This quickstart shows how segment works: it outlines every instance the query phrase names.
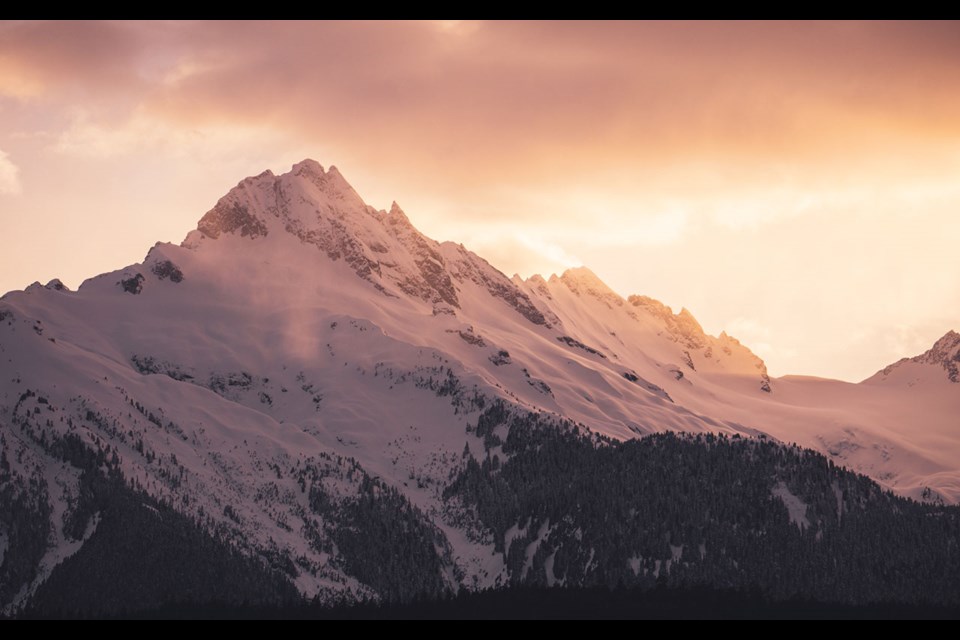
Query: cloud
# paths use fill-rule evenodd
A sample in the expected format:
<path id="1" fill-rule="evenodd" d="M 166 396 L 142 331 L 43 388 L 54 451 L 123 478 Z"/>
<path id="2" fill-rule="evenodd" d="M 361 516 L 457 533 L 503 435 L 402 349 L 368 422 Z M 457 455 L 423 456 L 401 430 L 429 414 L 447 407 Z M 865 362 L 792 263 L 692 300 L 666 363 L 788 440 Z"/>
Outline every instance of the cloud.
<path id="1" fill-rule="evenodd" d="M 19 170 L 18 166 L 14 164 L 6 153 L 0 150 L 0 194 L 17 195 L 21 193 L 21 185 L 19 177 Z"/>
<path id="2" fill-rule="evenodd" d="M 408 180 L 435 170 L 461 190 L 486 189 L 491 180 L 542 181 L 576 168 L 568 177 L 583 184 L 607 168 L 629 172 L 640 185 L 662 183 L 696 159 L 701 162 L 700 181 L 729 176 L 734 166 L 744 175 L 778 178 L 756 162 L 773 155 L 794 157 L 802 165 L 828 157 L 848 168 L 865 147 L 890 154 L 903 152 L 898 140 L 876 134 L 878 129 L 943 140 L 946 132 L 960 137 L 960 123 L 955 116 L 960 84 L 956 24 L 709 23 L 343 22 L 275 22 L 130 23 L 54 22 L 0 24 L 0 86 L 17 95 L 80 92 L 94 122 L 122 123 L 135 112 L 186 130 L 223 125 L 281 130 L 291 137 L 320 141 L 339 155 L 322 162 L 343 164 L 347 154 L 369 172 L 393 171 Z M 94 150 L 124 145 L 122 140 L 97 143 L 75 129 L 68 134 Z M 752 225 L 761 213 L 731 214 L 735 225 Z"/>
<path id="3" fill-rule="evenodd" d="M 560 245 L 531 230 L 512 229 L 499 225 L 485 227 L 477 227 L 462 230 L 464 242 L 469 249 L 475 252 L 508 275 L 518 273 L 524 278 L 536 273 L 547 275 L 553 272 L 561 272 L 571 267 L 583 265 L 582 261 L 567 251 Z"/>
<path id="4" fill-rule="evenodd" d="M 229 123 L 211 123 L 196 127 L 182 128 L 164 119 L 139 111 L 120 121 L 106 122 L 96 119 L 86 110 L 74 110 L 69 125 L 58 134 L 48 147 L 55 152 L 65 156 L 93 159 L 109 159 L 147 153 L 163 153 L 173 158 L 189 157 L 206 162 L 232 158 L 247 151 L 284 147 L 291 153 L 301 146 L 292 142 L 285 135 L 270 128 Z"/>
<path id="5" fill-rule="evenodd" d="M 61 215 L 54 199 L 100 200 L 90 220 L 103 220 L 107 210 L 141 210 L 142 191 L 153 187 L 154 220 L 165 220 L 162 237 L 183 237 L 183 219 L 165 212 L 201 210 L 241 177 L 310 157 L 339 167 L 362 195 L 379 208 L 396 199 L 429 236 L 463 242 L 509 273 L 548 272 L 584 262 L 621 291 L 654 294 L 692 309 L 703 323 L 741 333 L 750 346 L 814 372 L 813 363 L 836 361 L 821 339 L 880 318 L 884 325 L 916 326 L 920 318 L 960 310 L 956 251 L 960 125 L 960 44 L 957 22 L 674 23 L 648 22 L 31 22 L 0 21 L 0 142 L 27 176 L 59 175 L 58 190 L 27 189 L 35 216 L 16 216 L 22 222 Z M 0 155 L 0 192 L 19 192 L 18 170 Z M 882 363 L 875 346 L 850 361 Z M 103 175 L 128 188 L 103 191 Z M 889 348 L 920 348 L 905 338 Z M 0 236 L 11 237 L 19 230 L 7 223 Z M 746 310 L 757 324 L 737 320 Z M 76 233 L 97 229 L 87 221 Z"/>
<path id="6" fill-rule="evenodd" d="M 83 21 L 51 21 L 31 22 L 9 21 L 0 24 L 0 95 L 9 95 L 20 98 L 35 98 L 49 92 L 79 91 L 89 99 L 102 92 L 109 98 L 137 84 L 136 65 L 140 64 L 144 43 L 138 37 L 139 28 L 121 23 Z"/>

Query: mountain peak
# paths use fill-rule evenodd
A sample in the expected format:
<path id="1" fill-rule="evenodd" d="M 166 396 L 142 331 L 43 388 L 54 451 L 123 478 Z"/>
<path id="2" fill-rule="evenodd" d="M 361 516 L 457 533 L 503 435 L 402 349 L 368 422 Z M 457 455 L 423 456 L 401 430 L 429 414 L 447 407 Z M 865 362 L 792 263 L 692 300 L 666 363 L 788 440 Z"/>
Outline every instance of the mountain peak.
<path id="1" fill-rule="evenodd" d="M 954 345 L 960 342 L 960 333 L 953 330 L 948 330 L 946 334 L 938 340 L 935 344 L 939 344 L 948 342 Z"/>
<path id="2" fill-rule="evenodd" d="M 914 358 L 912 360 L 930 364 L 941 365 L 946 371 L 949 379 L 953 382 L 960 382 L 960 334 L 953 330 L 949 330 L 946 334 L 936 341 L 932 348 L 923 354 Z"/>
<path id="3" fill-rule="evenodd" d="M 403 224 L 406 226 L 411 226 L 409 219 L 405 213 L 395 200 L 393 201 L 387 216 L 387 222 L 392 225 Z"/>
<path id="4" fill-rule="evenodd" d="M 199 221 L 197 229 L 204 237 L 215 239 L 226 232 L 253 239 L 267 235 L 275 225 L 271 220 L 279 219 L 286 231 L 300 236 L 321 230 L 323 219 L 331 216 L 340 219 L 368 214 L 368 207 L 334 165 L 325 170 L 318 161 L 305 159 L 293 165 L 290 171 L 278 176 L 269 170 L 243 180 L 226 195 Z M 187 245 L 196 245 L 196 236 L 188 238 Z"/>
<path id="5" fill-rule="evenodd" d="M 279 177 L 280 181 L 290 182 L 292 178 L 300 178 L 315 186 L 321 193 L 337 199 L 351 201 L 352 204 L 359 204 L 365 210 L 366 206 L 362 200 L 335 165 L 330 165 L 326 172 L 319 162 L 308 158 L 293 165 L 290 172 Z"/>
<path id="6" fill-rule="evenodd" d="M 312 175 L 322 176 L 326 174 L 322 165 L 318 162 L 312 159 L 307 158 L 293 165 L 291 172 L 295 175 L 307 174 Z M 331 171 L 335 171 L 335 167 L 331 166 Z"/>
<path id="7" fill-rule="evenodd" d="M 571 267 L 565 270 L 560 277 L 569 281 L 574 281 L 602 283 L 599 277 L 589 268 L 581 265 L 582 266 Z"/>
<path id="8" fill-rule="evenodd" d="M 267 252 L 278 250 L 289 260 L 289 236 L 296 237 L 308 252 L 319 250 L 333 262 L 343 264 L 383 296 L 413 299 L 430 304 L 434 310 L 442 308 L 445 315 L 460 307 L 459 289 L 469 280 L 504 302 L 534 324 L 550 326 L 548 322 L 517 284 L 479 258 L 463 249 L 446 252 L 443 247 L 417 230 L 396 201 L 392 202 L 389 212 L 379 211 L 367 205 L 333 165 L 326 170 L 316 161 L 308 159 L 293 165 L 290 172 L 277 176 L 268 172 L 241 182 L 225 196 L 200 220 L 197 230 L 188 235 L 182 246 L 195 250 L 225 234 L 253 239 L 271 236 L 258 244 L 257 250 Z M 235 245 L 227 245 L 228 250 L 236 250 Z"/>
<path id="9" fill-rule="evenodd" d="M 680 311 L 676 316 L 679 324 L 684 328 L 688 334 L 697 335 L 704 335 L 704 332 L 700 324 L 689 310 L 684 307 L 682 307 Z"/>
<path id="10" fill-rule="evenodd" d="M 598 300 L 610 308 L 624 306 L 623 298 L 602 281 L 595 273 L 585 266 L 568 268 L 560 277 L 560 281 L 572 292 L 577 296 L 588 295 Z"/>
<path id="11" fill-rule="evenodd" d="M 920 355 L 910 358 L 904 358 L 890 365 L 883 369 L 868 380 L 884 379 L 904 364 L 911 363 L 939 366 L 945 370 L 948 378 L 951 382 L 960 383 L 960 333 L 949 329 L 942 337 L 938 339 L 930 349 Z"/>

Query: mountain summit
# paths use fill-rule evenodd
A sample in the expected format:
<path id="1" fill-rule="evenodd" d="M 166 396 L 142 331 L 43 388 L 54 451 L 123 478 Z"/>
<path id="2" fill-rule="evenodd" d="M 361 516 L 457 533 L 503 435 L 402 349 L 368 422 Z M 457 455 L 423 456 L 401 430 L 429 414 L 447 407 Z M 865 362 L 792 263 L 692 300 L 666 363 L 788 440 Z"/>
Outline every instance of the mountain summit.
<path id="1" fill-rule="evenodd" d="M 314 160 L 303 160 L 287 174 L 276 176 L 269 171 L 243 181 L 223 198 L 201 219 L 196 231 L 189 234 L 183 244 L 185 248 L 205 251 L 204 245 L 226 234 L 257 242 L 257 255 L 285 251 L 292 235 L 302 246 L 314 248 L 335 263 L 343 263 L 382 296 L 390 298 L 411 298 L 431 305 L 434 314 L 461 307 L 460 292 L 468 281 L 483 288 L 535 324 L 546 324 L 546 320 L 526 295 L 507 278 L 473 253 L 451 243 L 440 244 L 417 231 L 395 201 L 388 212 L 370 207 L 360 198 L 334 166 L 327 171 Z M 246 252 L 252 249 L 237 244 L 234 250 Z"/>
<path id="2" fill-rule="evenodd" d="M 177 539 L 202 540 L 203 556 L 219 558 L 210 575 L 235 574 L 243 598 L 259 597 L 257 571 L 242 558 L 259 558 L 273 574 L 306 595 L 400 598 L 511 583 L 556 584 L 653 584 L 659 575 L 736 576 L 729 584 L 778 583 L 724 554 L 781 540 L 767 551 L 804 544 L 856 523 L 847 514 L 868 504 L 888 515 L 900 511 L 833 466 L 772 443 L 799 444 L 905 495 L 943 503 L 960 500 L 959 388 L 914 375 L 906 384 L 769 377 L 764 362 L 733 337 L 707 335 L 691 313 L 636 294 L 623 299 L 584 266 L 551 277 L 510 278 L 460 244 L 436 242 L 419 232 L 395 202 L 387 212 L 367 205 L 337 170 L 307 159 L 280 176 L 268 171 L 242 181 L 208 211 L 180 245 L 157 243 L 140 263 L 89 279 L 73 293 L 54 281 L 0 298 L 0 508 L 0 606 L 47 601 L 83 583 L 116 545 L 160 554 L 164 547 L 140 548 L 162 528 Z M 691 530 L 665 531 L 652 496 L 665 496 L 679 487 L 697 488 L 697 497 L 676 496 L 669 504 L 730 504 Z M 909 366 L 950 368 L 957 362 L 958 334 L 951 332 Z M 629 504 L 604 502 L 591 482 L 622 483 L 603 500 L 635 500 Z M 645 436 L 663 432 L 710 434 L 690 441 Z M 631 512 L 651 518 L 609 529 Z M 741 522 L 722 518 L 749 512 L 762 519 Z M 783 538 L 738 538 L 760 529 Z M 173 553 L 163 561 L 182 567 L 189 557 Z M 729 483 L 741 471 L 756 483 Z M 548 497 L 536 481 L 556 483 Z M 708 471 L 719 485 L 701 483 Z M 924 431 L 911 428 L 922 414 Z"/>
<path id="3" fill-rule="evenodd" d="M 933 381 L 944 378 L 953 383 L 960 383 L 960 334 L 950 329 L 945 335 L 938 339 L 930 349 L 918 356 L 905 358 L 888 366 L 865 382 L 905 382 L 911 386 L 921 381 Z"/>
<path id="4" fill-rule="evenodd" d="M 960 333 L 950 330 L 934 344 L 932 348 L 923 354 L 912 359 L 913 362 L 939 365 L 945 370 L 951 382 L 960 383 L 960 346 Z"/>

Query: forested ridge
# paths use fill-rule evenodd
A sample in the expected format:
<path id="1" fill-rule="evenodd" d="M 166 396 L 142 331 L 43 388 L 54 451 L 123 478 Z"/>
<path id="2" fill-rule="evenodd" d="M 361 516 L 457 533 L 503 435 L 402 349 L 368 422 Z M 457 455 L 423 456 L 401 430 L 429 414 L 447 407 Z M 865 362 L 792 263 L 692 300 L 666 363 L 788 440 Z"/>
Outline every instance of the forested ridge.
<path id="1" fill-rule="evenodd" d="M 503 589 L 527 589 L 540 604 L 557 599 L 555 587 L 596 591 L 733 593 L 770 602 L 815 602 L 862 606 L 886 601 L 911 606 L 960 606 L 960 508 L 923 504 L 888 493 L 867 477 L 842 469 L 820 454 L 767 439 L 664 433 L 622 442 L 603 438 L 582 427 L 495 401 L 487 404 L 469 430 L 475 453 L 467 445 L 441 491 L 446 508 L 443 516 L 421 512 L 399 489 L 365 472 L 355 460 L 333 456 L 297 471 L 310 511 L 326 524 L 313 537 L 332 562 L 363 585 L 353 596 L 387 603 L 442 602 L 462 590 L 454 553 L 440 525 L 463 529 L 472 540 L 504 555 L 505 569 L 495 585 Z M 78 471 L 81 490 L 61 525 L 73 540 L 85 540 L 79 550 L 55 567 L 29 600 L 23 615 L 126 615 L 172 607 L 220 606 L 231 612 L 252 605 L 290 611 L 302 601 L 293 584 L 298 571 L 288 558 L 243 548 L 209 521 L 185 516 L 173 506 L 125 482 L 114 451 L 69 435 L 43 440 L 44 451 Z M 0 466 L 0 521 L 9 533 L 0 573 L 0 591 L 8 597 L 36 577 L 51 523 L 46 486 L 10 475 L 9 466 Z M 322 479 L 333 472 L 353 479 L 356 489 L 348 496 L 329 492 Z"/>
<path id="2" fill-rule="evenodd" d="M 960 603 L 960 508 L 921 504 L 886 492 L 868 478 L 838 467 L 821 454 L 765 439 L 666 433 L 621 442 L 599 439 L 533 414 L 514 414 L 495 404 L 478 421 L 477 432 L 486 439 L 485 457 L 479 462 L 471 457 L 446 491 L 447 498 L 460 500 L 492 535 L 496 548 L 506 553 L 510 584 L 653 587 L 659 581 L 671 586 L 708 585 L 725 588 L 759 587 L 765 595 L 775 598 L 805 597 L 851 604 L 881 601 Z"/>

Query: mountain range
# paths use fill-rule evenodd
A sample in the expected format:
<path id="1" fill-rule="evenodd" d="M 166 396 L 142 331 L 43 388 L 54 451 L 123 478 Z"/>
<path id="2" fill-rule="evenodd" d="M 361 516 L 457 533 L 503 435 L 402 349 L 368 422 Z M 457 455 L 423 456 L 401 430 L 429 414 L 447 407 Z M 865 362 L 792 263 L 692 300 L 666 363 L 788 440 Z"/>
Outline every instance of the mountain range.
<path id="1" fill-rule="evenodd" d="M 294 598 L 399 600 L 509 584 L 651 586 L 657 583 L 757 586 L 770 597 L 804 596 L 842 602 L 960 602 L 960 413 L 960 335 L 950 330 L 925 353 L 892 364 L 859 384 L 800 376 L 770 377 L 763 361 L 731 335 L 707 335 L 692 314 L 638 294 L 623 298 L 583 266 L 548 277 L 508 277 L 459 243 L 433 241 L 418 231 L 395 202 L 388 211 L 367 206 L 337 169 L 307 159 L 279 177 L 268 171 L 242 181 L 205 214 L 181 244 L 157 243 L 140 263 L 88 279 L 74 292 L 57 280 L 3 295 L 0 305 L 0 607 L 16 610 L 107 612 L 151 607 L 174 601 L 275 601 Z"/>

